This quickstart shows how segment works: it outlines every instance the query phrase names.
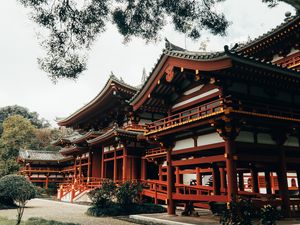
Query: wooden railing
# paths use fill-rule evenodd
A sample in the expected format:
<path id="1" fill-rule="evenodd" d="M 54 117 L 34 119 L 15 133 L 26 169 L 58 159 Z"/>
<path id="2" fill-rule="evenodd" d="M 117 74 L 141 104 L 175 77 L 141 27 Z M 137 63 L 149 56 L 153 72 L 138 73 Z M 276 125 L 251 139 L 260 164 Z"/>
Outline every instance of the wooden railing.
<path id="1" fill-rule="evenodd" d="M 160 157 L 158 156 L 166 155 L 166 150 L 165 148 L 157 147 L 159 148 L 148 149 L 146 152 L 146 153 L 145 157 L 147 158 L 151 158 Z"/>
<path id="2" fill-rule="evenodd" d="M 147 130 L 147 126 L 146 125 L 138 124 L 132 124 L 124 126 L 124 129 L 130 131 L 145 131 Z"/>
<path id="3" fill-rule="evenodd" d="M 282 63 L 281 64 L 282 67 L 290 68 L 294 68 L 298 66 L 300 66 L 300 55 L 296 55 L 296 56 Z"/>
<path id="4" fill-rule="evenodd" d="M 213 187 L 209 186 L 197 185 L 193 186 L 191 185 L 177 184 L 175 185 L 176 193 L 191 195 L 212 195 L 213 191 Z"/>
<path id="5" fill-rule="evenodd" d="M 22 172 L 32 172 L 41 173 L 46 172 L 59 173 L 61 170 L 58 168 L 42 167 L 23 167 L 19 170 L 22 174 Z"/>
<path id="6" fill-rule="evenodd" d="M 222 99 L 217 99 L 219 100 L 212 101 L 208 103 L 198 106 L 170 116 L 147 124 L 148 130 L 147 134 L 153 133 L 158 131 L 185 124 L 203 118 L 214 115 L 223 111 L 223 106 L 222 108 L 223 103 Z"/>
<path id="7" fill-rule="evenodd" d="M 234 109 L 242 110 L 243 111 L 257 113 L 269 115 L 273 116 L 277 116 L 291 118 L 295 118 L 300 119 L 300 110 L 298 110 L 294 108 L 289 108 L 281 106 L 275 106 L 268 104 L 258 103 L 244 102 L 241 104 L 237 105 L 233 105 Z"/>
<path id="8" fill-rule="evenodd" d="M 71 195 L 70 200 L 71 202 L 82 193 L 87 190 L 89 190 L 89 191 L 97 188 L 101 186 L 103 179 L 99 178 L 91 177 L 87 178 L 85 177 L 81 177 L 83 178 L 78 178 L 74 179 L 69 182 L 63 183 L 60 184 L 58 192 L 58 199 L 60 199 L 60 200 L 69 194 Z"/>

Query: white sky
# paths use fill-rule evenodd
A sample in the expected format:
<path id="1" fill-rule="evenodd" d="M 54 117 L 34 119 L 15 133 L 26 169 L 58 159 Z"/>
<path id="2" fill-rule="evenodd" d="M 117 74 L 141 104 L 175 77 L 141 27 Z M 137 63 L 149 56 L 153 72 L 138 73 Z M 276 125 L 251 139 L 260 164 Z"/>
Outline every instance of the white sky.
<path id="1" fill-rule="evenodd" d="M 35 35 L 40 29 L 28 18 L 28 12 L 14 0 L 1 1 L 0 9 L 0 107 L 17 104 L 26 107 L 31 111 L 35 111 L 55 125 L 54 118 L 67 116 L 90 101 L 103 87 L 111 71 L 118 77 L 122 76 L 123 80 L 132 85 L 139 85 L 144 66 L 149 73 L 163 50 L 164 41 L 146 45 L 143 40 L 135 39 L 126 45 L 122 44 L 122 38 L 112 26 L 108 27 L 106 32 L 101 35 L 93 47 L 89 57 L 88 69 L 77 81 L 61 80 L 54 85 L 44 72 L 39 69 L 36 58 L 43 53 Z M 192 50 L 198 50 L 201 40 L 210 39 L 208 49 L 213 50 L 222 50 L 224 45 L 229 45 L 241 41 L 247 40 L 249 35 L 253 39 L 282 22 L 286 11 L 294 12 L 291 7 L 281 4 L 272 10 L 258 0 L 228 0 L 219 7 L 232 23 L 226 37 L 211 36 L 206 31 L 199 42 L 187 41 L 187 49 Z M 184 35 L 174 32 L 170 25 L 162 34 L 162 41 L 165 36 L 174 44 L 184 47 Z"/>

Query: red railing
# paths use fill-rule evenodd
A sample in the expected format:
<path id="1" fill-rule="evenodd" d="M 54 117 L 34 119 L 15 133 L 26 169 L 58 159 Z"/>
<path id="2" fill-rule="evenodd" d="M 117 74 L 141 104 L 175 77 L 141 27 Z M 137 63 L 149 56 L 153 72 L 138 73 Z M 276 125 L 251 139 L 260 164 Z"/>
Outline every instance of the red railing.
<path id="1" fill-rule="evenodd" d="M 145 157 L 148 158 L 152 158 L 158 156 L 164 155 L 166 154 L 166 150 L 165 148 L 157 147 L 159 148 L 155 148 L 147 150 L 146 153 Z"/>
<path id="2" fill-rule="evenodd" d="M 145 131 L 147 130 L 147 126 L 146 125 L 138 124 L 132 124 L 124 126 L 124 129 L 130 131 Z"/>
<path id="3" fill-rule="evenodd" d="M 57 168 L 43 167 L 23 167 L 18 171 L 23 172 L 48 172 L 59 173 L 60 171 L 61 170 Z"/>
<path id="4" fill-rule="evenodd" d="M 148 133 L 156 132 L 157 131 L 162 129 L 166 129 L 171 127 L 181 125 L 186 123 L 195 121 L 195 120 L 203 118 L 207 116 L 214 115 L 214 114 L 222 111 L 223 109 L 222 105 L 223 103 L 222 99 L 217 99 L 219 100 L 212 101 L 210 102 L 179 113 L 170 116 L 147 124 L 148 129 Z"/>
<path id="5" fill-rule="evenodd" d="M 300 66 L 300 55 L 298 55 L 282 63 L 281 64 L 282 67 L 293 68 L 299 66 Z"/>
<path id="6" fill-rule="evenodd" d="M 197 185 L 193 186 L 191 185 L 177 184 L 175 185 L 176 193 L 178 193 L 188 195 L 212 195 L 213 191 L 213 187 L 209 186 Z"/>
<path id="7" fill-rule="evenodd" d="M 290 108 L 282 106 L 276 106 L 268 104 L 253 102 L 248 101 L 244 101 L 243 103 L 236 105 L 238 104 L 233 105 L 233 108 L 236 109 L 243 111 L 257 113 L 269 115 L 276 116 L 291 118 L 296 118 L 300 119 L 300 110 L 296 110 L 295 108 L 290 107 Z"/>

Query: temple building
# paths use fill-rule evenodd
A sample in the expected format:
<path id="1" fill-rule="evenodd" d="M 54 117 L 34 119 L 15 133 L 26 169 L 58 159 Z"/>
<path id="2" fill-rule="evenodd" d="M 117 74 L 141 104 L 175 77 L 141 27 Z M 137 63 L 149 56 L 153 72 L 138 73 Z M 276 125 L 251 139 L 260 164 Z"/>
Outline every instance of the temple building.
<path id="1" fill-rule="evenodd" d="M 167 203 L 169 214 L 174 214 L 177 206 L 190 202 L 196 207 L 209 208 L 211 202 L 231 202 L 242 196 L 252 199 L 255 204 L 260 205 L 270 204 L 281 207 L 285 217 L 294 216 L 299 209 L 300 147 L 300 16 L 288 17 L 285 22 L 269 32 L 245 44 L 236 45 L 231 48 L 225 46 L 222 52 L 193 52 L 174 45 L 166 40 L 166 46 L 153 69 L 141 87 L 133 87 L 112 75 L 101 92 L 89 103 L 65 119 L 58 122 L 60 126 L 72 128 L 78 132 L 74 137 L 57 140 L 54 144 L 62 146 L 60 153 L 64 158 L 72 159 L 72 172 L 65 176 L 70 181 L 59 186 L 58 197 L 63 200 L 66 195 L 68 200 L 73 201 L 83 193 L 101 185 L 101 180 L 107 178 L 119 183 L 129 180 L 136 180 L 144 183 L 143 196 L 157 203 Z"/>

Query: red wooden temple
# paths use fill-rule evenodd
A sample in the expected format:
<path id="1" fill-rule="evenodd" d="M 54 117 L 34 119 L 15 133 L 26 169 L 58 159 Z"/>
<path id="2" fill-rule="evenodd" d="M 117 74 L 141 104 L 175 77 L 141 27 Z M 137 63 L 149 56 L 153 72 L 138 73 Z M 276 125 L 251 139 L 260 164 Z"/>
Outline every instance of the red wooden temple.
<path id="1" fill-rule="evenodd" d="M 139 89 L 126 84 L 112 75 L 101 92 L 90 103 L 57 124 L 79 131 L 77 137 L 61 139 L 54 143 L 63 147 L 60 153 L 65 157 L 73 159 L 69 182 L 60 184 L 58 196 L 62 199 L 68 195 L 71 201 L 84 192 L 100 186 L 102 179 L 109 178 L 118 183 L 128 180 L 138 180 L 144 184 L 143 195 L 157 203 L 167 203 L 169 214 L 174 214 L 177 206 L 191 201 L 196 207 L 209 208 L 209 203 L 235 201 L 238 196 L 247 196 L 260 205 L 266 204 L 281 205 L 283 213 L 287 216 L 293 216 L 300 208 L 299 190 L 300 174 L 300 85 L 300 16 L 295 16 L 288 19 L 276 28 L 248 43 L 230 48 L 226 46 L 222 52 L 191 52 L 166 41 L 166 46 L 148 78 Z"/>

